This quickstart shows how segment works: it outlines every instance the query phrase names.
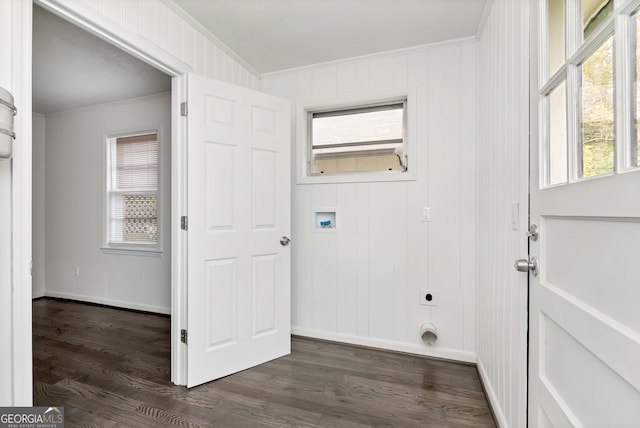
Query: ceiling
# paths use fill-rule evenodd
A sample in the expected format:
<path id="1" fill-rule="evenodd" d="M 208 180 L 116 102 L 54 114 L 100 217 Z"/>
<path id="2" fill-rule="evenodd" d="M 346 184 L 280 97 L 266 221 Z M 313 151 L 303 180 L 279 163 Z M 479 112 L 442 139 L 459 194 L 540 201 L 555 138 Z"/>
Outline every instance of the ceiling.
<path id="1" fill-rule="evenodd" d="M 163 0 L 168 4 L 183 9 L 196 22 L 238 55 L 260 74 L 330 61 L 443 41 L 475 36 L 488 0 L 181 0 Z M 34 5 L 33 38 L 33 111 L 44 114 L 170 91 L 172 81 L 165 74 L 95 36 Z"/>
<path id="2" fill-rule="evenodd" d="M 357 56 L 456 39 L 475 36 L 488 0 L 208 0 L 171 0 L 235 52 L 260 73 L 271 72 Z"/>
<path id="3" fill-rule="evenodd" d="M 46 114 L 124 99 L 138 97 L 170 91 L 171 87 L 170 77 L 123 51 L 50 13 L 39 7 L 34 6 L 33 35 L 33 111 Z"/>

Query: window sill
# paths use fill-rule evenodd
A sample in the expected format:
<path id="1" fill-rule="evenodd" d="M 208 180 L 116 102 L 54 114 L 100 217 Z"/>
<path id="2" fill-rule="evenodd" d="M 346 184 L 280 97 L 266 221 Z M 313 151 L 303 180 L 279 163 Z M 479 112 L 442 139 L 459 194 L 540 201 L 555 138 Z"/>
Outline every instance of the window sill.
<path id="1" fill-rule="evenodd" d="M 163 255 L 163 251 L 158 249 L 145 249 L 141 248 L 119 247 L 102 247 L 101 251 L 106 254 L 122 255 L 133 256 L 152 257 L 161 258 Z"/>
<path id="2" fill-rule="evenodd" d="M 346 173 L 329 173 L 298 177 L 295 184 L 320 184 L 343 183 L 383 182 L 410 181 L 415 181 L 416 177 L 414 173 L 408 172 L 392 171 L 394 172 L 376 172 L 366 173 L 362 172 Z"/>

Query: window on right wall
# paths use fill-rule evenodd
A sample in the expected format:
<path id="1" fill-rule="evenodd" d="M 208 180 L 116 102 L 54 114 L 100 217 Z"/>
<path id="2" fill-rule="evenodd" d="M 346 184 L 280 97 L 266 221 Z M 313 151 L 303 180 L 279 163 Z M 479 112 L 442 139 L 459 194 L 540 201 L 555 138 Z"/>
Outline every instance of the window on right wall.
<path id="1" fill-rule="evenodd" d="M 541 153 L 542 187 L 571 183 L 587 179 L 611 175 L 638 168 L 638 119 L 639 115 L 638 64 L 639 21 L 640 0 L 542 0 L 543 10 L 541 26 L 545 42 L 541 50 L 540 86 L 542 121 L 542 134 L 545 150 Z"/>
<path id="2" fill-rule="evenodd" d="M 406 129 L 406 99 L 387 103 L 308 112 L 308 137 L 309 145 L 308 174 L 313 175 L 391 171 L 407 172 L 407 159 L 405 151 Z"/>

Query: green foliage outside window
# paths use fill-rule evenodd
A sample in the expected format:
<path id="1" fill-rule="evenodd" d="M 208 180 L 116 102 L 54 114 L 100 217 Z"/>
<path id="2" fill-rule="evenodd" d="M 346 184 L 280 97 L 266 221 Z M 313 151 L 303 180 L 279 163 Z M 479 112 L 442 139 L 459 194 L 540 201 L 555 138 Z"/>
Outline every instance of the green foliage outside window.
<path id="1" fill-rule="evenodd" d="M 613 38 L 611 37 L 592 54 L 582 65 L 582 176 L 587 177 L 594 176 L 614 171 L 614 149 L 615 145 L 613 92 L 614 88 L 613 57 Z"/>

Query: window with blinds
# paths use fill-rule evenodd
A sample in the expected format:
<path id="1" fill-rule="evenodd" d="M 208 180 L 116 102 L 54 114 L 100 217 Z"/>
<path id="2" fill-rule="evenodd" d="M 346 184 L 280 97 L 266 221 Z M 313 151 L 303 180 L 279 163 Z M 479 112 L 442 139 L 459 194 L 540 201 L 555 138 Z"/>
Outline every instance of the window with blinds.
<path id="1" fill-rule="evenodd" d="M 137 246 L 157 246 L 159 241 L 158 211 L 158 132 L 112 137 L 107 139 L 108 148 L 107 183 L 107 246 L 113 246 L 132 245 Z"/>

